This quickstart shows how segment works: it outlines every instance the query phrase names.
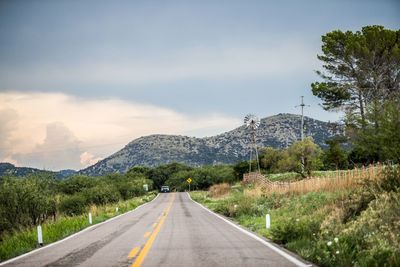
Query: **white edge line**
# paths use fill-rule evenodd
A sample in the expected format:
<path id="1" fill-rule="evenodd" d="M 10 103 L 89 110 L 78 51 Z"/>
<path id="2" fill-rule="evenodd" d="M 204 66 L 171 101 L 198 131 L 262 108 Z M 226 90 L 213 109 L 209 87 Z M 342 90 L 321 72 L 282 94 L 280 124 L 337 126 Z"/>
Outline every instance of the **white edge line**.
<path id="1" fill-rule="evenodd" d="M 232 222 L 221 216 L 217 214 L 201 204 L 197 202 L 192 199 L 189 193 L 188 194 L 188 195 L 191 201 L 192 201 L 210 213 L 214 215 L 228 224 L 232 226 L 240 231 L 245 234 L 260 242 L 264 245 L 271 249 L 299 267 L 307 267 L 312 266 L 314 265 L 308 264 L 306 264 L 289 254 L 259 237 L 253 233 L 250 232 L 240 227 Z"/>
<path id="2" fill-rule="evenodd" d="M 160 194 L 156 194 L 158 195 L 152 200 L 143 204 L 138 206 L 134 209 L 125 213 L 118 215 L 107 220 L 103 222 L 96 224 L 93 225 L 83 229 L 82 230 L 55 242 L 49 244 L 45 246 L 31 251 L 26 253 L 10 259 L 3 262 L 0 262 L 0 266 L 2 266 L 13 262 L 20 259 L 38 252 L 49 248 L 63 242 L 75 237 L 93 228 L 112 221 L 115 220 L 120 217 L 123 216 L 127 215 L 149 204 L 158 198 Z"/>

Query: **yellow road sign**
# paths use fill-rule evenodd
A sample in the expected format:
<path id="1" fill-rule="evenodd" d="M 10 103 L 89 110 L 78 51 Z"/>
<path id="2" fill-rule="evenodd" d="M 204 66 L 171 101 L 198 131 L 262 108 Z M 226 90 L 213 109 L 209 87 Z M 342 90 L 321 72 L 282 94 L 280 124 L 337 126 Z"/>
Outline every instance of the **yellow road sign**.
<path id="1" fill-rule="evenodd" d="M 190 179 L 189 177 L 186 181 L 190 184 L 192 181 L 191 177 Z"/>

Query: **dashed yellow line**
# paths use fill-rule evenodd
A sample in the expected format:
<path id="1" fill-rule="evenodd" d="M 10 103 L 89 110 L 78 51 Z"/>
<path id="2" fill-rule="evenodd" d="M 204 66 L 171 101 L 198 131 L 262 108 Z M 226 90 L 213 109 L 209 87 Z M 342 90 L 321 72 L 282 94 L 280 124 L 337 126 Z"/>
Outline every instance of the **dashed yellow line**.
<path id="1" fill-rule="evenodd" d="M 154 241 L 162 226 L 172 206 L 173 202 L 175 198 L 175 194 L 173 194 L 172 199 L 160 220 L 158 224 L 145 244 L 143 248 L 140 252 L 134 263 L 133 262 L 132 267 L 140 267 L 148 253 L 152 246 Z"/>
<path id="2" fill-rule="evenodd" d="M 128 256 L 129 259 L 134 258 L 136 256 L 140 249 L 139 247 L 134 247 L 131 251 Z"/>

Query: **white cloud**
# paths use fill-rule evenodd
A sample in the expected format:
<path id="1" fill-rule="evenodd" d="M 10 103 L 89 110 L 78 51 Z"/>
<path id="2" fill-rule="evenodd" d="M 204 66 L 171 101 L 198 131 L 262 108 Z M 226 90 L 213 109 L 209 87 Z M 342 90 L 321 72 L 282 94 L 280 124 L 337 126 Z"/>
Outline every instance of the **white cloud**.
<path id="1" fill-rule="evenodd" d="M 97 157 L 97 158 L 92 154 L 86 151 L 80 155 L 80 162 L 82 166 L 86 167 L 94 164 L 101 160 L 103 159 L 101 157 Z"/>
<path id="2" fill-rule="evenodd" d="M 195 132 L 209 135 L 232 129 L 234 127 L 240 125 L 241 120 L 216 114 L 205 114 L 201 117 L 192 117 L 181 114 L 169 109 L 143 104 L 129 102 L 118 99 L 96 100 L 81 99 L 69 95 L 58 93 L 28 93 L 6 92 L 0 94 L 1 117 L 0 135 L 2 139 L 0 143 L 0 161 L 11 158 L 17 161 L 19 165 L 53 169 L 85 167 L 88 161 L 107 156 L 120 149 L 133 139 L 150 134 L 182 134 Z M 81 156 L 84 152 L 89 153 L 84 155 L 82 160 Z"/>

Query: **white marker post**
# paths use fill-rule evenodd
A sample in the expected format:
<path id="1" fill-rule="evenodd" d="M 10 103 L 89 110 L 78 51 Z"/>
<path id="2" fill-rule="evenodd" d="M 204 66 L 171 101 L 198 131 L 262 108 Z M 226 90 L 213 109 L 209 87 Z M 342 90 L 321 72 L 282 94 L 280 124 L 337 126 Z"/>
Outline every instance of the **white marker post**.
<path id="1" fill-rule="evenodd" d="M 92 215 L 90 211 L 89 214 L 89 224 L 92 224 Z"/>
<path id="2" fill-rule="evenodd" d="M 116 207 L 116 211 L 118 214 L 119 209 L 120 208 Z"/>
<path id="3" fill-rule="evenodd" d="M 266 228 L 269 229 L 270 229 L 270 214 L 266 214 Z"/>
<path id="4" fill-rule="evenodd" d="M 38 225 L 37 228 L 38 238 L 38 242 L 39 246 L 43 246 L 43 241 L 42 230 L 41 225 Z"/>

